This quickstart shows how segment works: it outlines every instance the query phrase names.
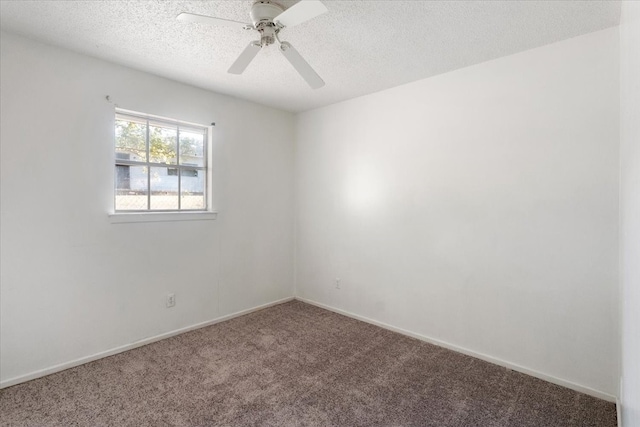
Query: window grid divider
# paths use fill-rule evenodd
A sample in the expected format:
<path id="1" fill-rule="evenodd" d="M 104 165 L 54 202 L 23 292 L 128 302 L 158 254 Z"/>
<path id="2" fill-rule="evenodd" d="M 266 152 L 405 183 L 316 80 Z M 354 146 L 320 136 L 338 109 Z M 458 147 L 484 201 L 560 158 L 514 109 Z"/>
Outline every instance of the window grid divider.
<path id="1" fill-rule="evenodd" d="M 204 166 L 189 165 L 185 164 L 181 165 L 166 163 L 145 162 L 133 160 L 117 159 L 115 163 L 116 165 L 141 166 L 161 167 L 172 168 L 184 169 L 191 170 L 205 170 L 208 169 Z"/>
<path id="2" fill-rule="evenodd" d="M 176 164 L 180 166 L 180 128 L 179 123 L 176 127 Z M 182 175 L 182 171 L 179 167 L 177 170 L 178 174 L 178 210 L 182 209 L 181 208 L 181 187 Z"/>
<path id="3" fill-rule="evenodd" d="M 151 210 L 151 176 L 150 172 L 152 167 L 148 165 L 147 167 L 147 210 Z M 147 117 L 146 122 L 146 154 L 145 159 L 146 157 L 147 164 L 149 164 L 151 159 L 150 156 L 150 144 L 149 131 L 150 133 L 149 126 L 149 120 Z"/>

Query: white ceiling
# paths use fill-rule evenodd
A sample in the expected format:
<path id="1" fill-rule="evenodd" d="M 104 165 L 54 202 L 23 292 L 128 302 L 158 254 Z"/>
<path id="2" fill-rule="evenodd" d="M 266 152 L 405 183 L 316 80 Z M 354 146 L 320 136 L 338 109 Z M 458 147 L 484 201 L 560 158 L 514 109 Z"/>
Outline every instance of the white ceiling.
<path id="1" fill-rule="evenodd" d="M 338 1 L 324 0 L 330 12 L 296 27 L 283 29 L 281 39 L 291 42 L 325 80 L 326 86 L 317 90 L 311 90 L 274 46 L 262 50 L 242 76 L 227 74 L 226 70 L 250 41 L 255 38 L 256 32 L 176 21 L 175 16 L 183 11 L 249 22 L 248 16 L 252 0 L 230 1 L 2 1 L 0 5 L 0 26 L 4 30 L 200 87 L 294 112 L 315 108 L 576 36 L 618 25 L 620 14 L 620 1 Z M 297 1 L 279 1 L 288 8 Z"/>

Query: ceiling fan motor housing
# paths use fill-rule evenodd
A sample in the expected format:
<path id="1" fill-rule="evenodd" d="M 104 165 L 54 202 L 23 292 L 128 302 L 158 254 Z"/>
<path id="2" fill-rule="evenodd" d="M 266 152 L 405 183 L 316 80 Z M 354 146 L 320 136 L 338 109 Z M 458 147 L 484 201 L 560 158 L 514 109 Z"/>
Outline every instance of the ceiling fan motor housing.
<path id="1" fill-rule="evenodd" d="M 261 0 L 254 3 L 251 9 L 250 15 L 255 28 L 261 35 L 261 46 L 267 46 L 273 44 L 276 40 L 276 35 L 280 28 L 273 22 L 274 18 L 281 14 L 285 9 L 281 6 L 266 0 Z"/>

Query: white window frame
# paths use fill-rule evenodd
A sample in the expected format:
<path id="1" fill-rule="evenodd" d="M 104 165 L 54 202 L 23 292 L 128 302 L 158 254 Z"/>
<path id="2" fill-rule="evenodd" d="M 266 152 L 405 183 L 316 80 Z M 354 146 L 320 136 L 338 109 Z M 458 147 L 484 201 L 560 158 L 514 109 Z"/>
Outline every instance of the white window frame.
<path id="1" fill-rule="evenodd" d="M 212 127 L 200 124 L 118 108 L 115 108 L 114 116 L 114 123 L 118 116 L 128 117 L 146 121 L 147 130 L 146 143 L 146 161 L 122 159 L 116 158 L 115 144 L 113 144 L 113 152 L 112 166 L 114 173 L 112 184 L 113 197 L 112 202 L 112 209 L 109 215 L 111 223 L 171 221 L 196 220 L 205 220 L 216 219 L 218 213 L 211 209 L 212 199 L 211 143 L 212 139 Z M 151 195 L 150 188 L 151 184 L 150 175 L 152 167 L 172 168 L 180 171 L 184 169 L 194 170 L 201 170 L 205 173 L 204 186 L 204 197 L 205 207 L 201 209 L 180 209 L 180 202 L 181 179 L 178 180 L 178 209 L 151 209 L 150 199 Z M 116 182 L 115 169 L 117 165 L 128 166 L 142 166 L 147 167 L 147 209 L 141 210 L 116 210 Z M 149 150 L 149 120 L 159 123 L 177 127 L 177 143 L 176 164 L 171 164 L 151 162 Z M 205 133 L 203 152 L 204 166 L 198 166 L 179 164 L 179 138 L 180 126 L 192 129 L 202 129 Z"/>

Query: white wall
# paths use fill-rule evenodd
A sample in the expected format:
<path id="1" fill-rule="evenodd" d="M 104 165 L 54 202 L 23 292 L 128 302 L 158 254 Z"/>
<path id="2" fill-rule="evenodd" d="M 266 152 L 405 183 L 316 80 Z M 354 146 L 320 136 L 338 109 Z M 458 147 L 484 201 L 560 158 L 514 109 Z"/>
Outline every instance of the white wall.
<path id="1" fill-rule="evenodd" d="M 293 291 L 293 118 L 291 114 L 202 90 L 34 42 L 9 34 L 1 33 L 1 330 L 1 380 L 5 381 L 166 332 L 291 296 Z M 220 212 L 216 221 L 111 224 L 106 213 L 112 209 L 114 106 L 105 100 L 106 94 L 122 108 L 205 124 L 215 121 L 213 149 L 214 207 Z M 170 310 L 164 307 L 166 292 L 176 293 L 177 305 Z"/>
<path id="2" fill-rule="evenodd" d="M 621 254 L 622 346 L 622 376 L 621 387 L 622 417 L 624 427 L 640 427 L 640 3 L 625 1 L 622 7 L 620 32 L 621 82 L 621 238 L 620 246 Z"/>
<path id="3" fill-rule="evenodd" d="M 298 115 L 296 122 L 296 165 L 297 193 L 296 246 L 297 294 L 304 298 L 513 364 L 598 395 L 616 395 L 618 371 L 618 185 L 619 95 L 618 28 L 597 32 Z M 341 278 L 341 290 L 334 287 L 334 278 Z"/>

